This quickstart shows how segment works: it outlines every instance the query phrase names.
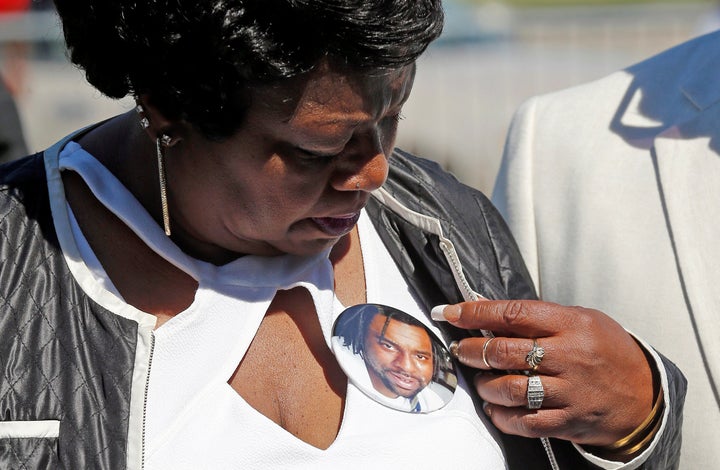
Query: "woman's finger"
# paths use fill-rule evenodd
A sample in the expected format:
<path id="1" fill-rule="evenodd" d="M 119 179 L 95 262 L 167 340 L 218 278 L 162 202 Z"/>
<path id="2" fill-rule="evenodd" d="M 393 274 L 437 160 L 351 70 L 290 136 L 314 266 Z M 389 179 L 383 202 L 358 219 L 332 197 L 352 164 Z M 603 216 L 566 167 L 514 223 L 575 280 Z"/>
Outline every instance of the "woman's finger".
<path id="1" fill-rule="evenodd" d="M 514 374 L 503 374 L 481 373 L 476 375 L 474 382 L 477 392 L 483 400 L 489 403 L 506 407 L 522 408 L 527 411 L 534 411 L 528 408 L 529 400 L 528 393 L 529 389 L 535 406 L 533 410 L 557 408 L 565 405 L 565 401 L 562 395 L 561 381 L 549 376 L 536 375 L 534 379 L 529 376 Z M 540 394 L 536 393 L 539 388 Z"/>
<path id="2" fill-rule="evenodd" d="M 567 411 L 567 401 L 563 391 L 563 380 L 546 376 L 529 376 L 510 374 L 498 375 L 490 373 L 481 373 L 476 376 L 475 381 L 476 389 L 484 401 L 483 409 L 498 429 L 505 433 L 532 438 L 545 437 L 560 437 L 567 438 L 571 436 L 570 416 Z M 539 400 L 536 393 L 538 384 L 542 394 Z M 527 397 L 530 389 L 533 393 L 532 398 Z M 531 399 L 535 407 L 528 407 Z"/>
<path id="3" fill-rule="evenodd" d="M 507 407 L 500 405 L 489 403 L 484 404 L 484 410 L 496 427 L 503 433 L 531 438 L 552 437 L 564 437 L 564 431 L 567 427 L 565 412 L 559 409 L 550 408 L 535 410 L 529 410 L 525 408 L 517 407 Z"/>
<path id="4" fill-rule="evenodd" d="M 536 339 L 499 337 L 489 338 L 478 337 L 476 338 L 466 338 L 457 342 L 451 347 L 451 351 L 460 362 L 468 366 L 484 370 L 494 369 L 507 370 L 522 370 L 553 375 L 558 373 L 557 360 L 562 354 L 557 353 L 551 338 L 540 338 Z"/>
<path id="5" fill-rule="evenodd" d="M 566 307 L 547 302 L 526 300 L 483 300 L 436 307 L 432 312 L 432 319 L 440 321 L 447 321 L 460 328 L 476 330 L 487 330 L 508 336 L 534 337 L 551 336 L 562 330 L 564 326 L 568 325 L 571 317 L 582 313 L 583 309 L 576 307 Z"/>

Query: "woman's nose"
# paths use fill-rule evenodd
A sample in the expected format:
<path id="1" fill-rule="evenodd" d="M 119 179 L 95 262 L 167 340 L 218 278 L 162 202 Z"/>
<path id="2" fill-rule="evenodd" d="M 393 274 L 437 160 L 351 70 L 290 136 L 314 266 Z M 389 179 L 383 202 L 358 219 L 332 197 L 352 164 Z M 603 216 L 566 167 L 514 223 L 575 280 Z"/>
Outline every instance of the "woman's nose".
<path id="1" fill-rule="evenodd" d="M 387 178 L 389 169 L 388 160 L 390 149 L 385 149 L 377 133 L 373 135 L 366 135 L 351 142 L 347 149 L 347 153 L 338 162 L 332 180 L 332 186 L 339 191 L 356 191 L 360 190 L 370 192 L 382 186 Z"/>

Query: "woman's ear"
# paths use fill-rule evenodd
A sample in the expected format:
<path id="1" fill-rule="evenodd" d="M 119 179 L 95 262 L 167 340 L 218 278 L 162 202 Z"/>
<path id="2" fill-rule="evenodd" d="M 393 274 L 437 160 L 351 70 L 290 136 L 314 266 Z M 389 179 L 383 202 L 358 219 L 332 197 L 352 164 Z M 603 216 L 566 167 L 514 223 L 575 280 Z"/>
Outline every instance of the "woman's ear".
<path id="1" fill-rule="evenodd" d="M 153 105 L 150 96 L 145 93 L 136 97 L 136 111 L 138 115 L 139 124 L 153 142 L 160 138 L 165 146 L 169 147 L 174 145 L 182 139 L 182 125 L 176 120 L 168 119 L 157 107 Z"/>

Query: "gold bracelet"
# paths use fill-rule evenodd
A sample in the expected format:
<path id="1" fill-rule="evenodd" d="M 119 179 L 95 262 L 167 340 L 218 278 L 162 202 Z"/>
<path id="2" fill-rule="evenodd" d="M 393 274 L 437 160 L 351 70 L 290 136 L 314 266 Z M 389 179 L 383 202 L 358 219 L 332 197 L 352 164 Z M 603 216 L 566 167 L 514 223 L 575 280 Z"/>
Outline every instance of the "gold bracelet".
<path id="1" fill-rule="evenodd" d="M 617 451 L 616 452 L 621 455 L 632 455 L 634 454 L 643 448 L 654 438 L 658 431 L 662 422 L 662 419 L 656 419 L 652 430 L 641 441 L 634 445 L 628 448 Z"/>
<path id="2" fill-rule="evenodd" d="M 628 435 L 607 446 L 601 446 L 605 450 L 623 454 L 630 454 L 636 451 L 649 441 L 656 433 L 659 427 L 661 420 L 657 418 L 662 416 L 661 410 L 663 410 L 664 396 L 663 389 L 661 387 L 653 407 L 647 418 L 633 431 Z M 638 445 L 634 443 L 640 435 L 642 438 Z M 653 426 L 649 433 L 645 434 L 650 427 Z M 622 449 L 628 447 L 630 449 Z"/>

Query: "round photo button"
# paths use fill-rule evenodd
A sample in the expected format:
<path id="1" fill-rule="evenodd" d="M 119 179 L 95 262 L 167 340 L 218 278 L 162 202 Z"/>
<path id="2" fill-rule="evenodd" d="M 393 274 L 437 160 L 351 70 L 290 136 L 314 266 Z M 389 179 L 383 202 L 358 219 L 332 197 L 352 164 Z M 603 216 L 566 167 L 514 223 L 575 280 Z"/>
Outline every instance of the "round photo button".
<path id="1" fill-rule="evenodd" d="M 452 399 L 457 383 L 457 376 L 450 353 L 441 340 L 421 322 L 414 317 L 395 308 L 377 304 L 360 304 L 348 308 L 341 313 L 333 326 L 332 348 L 339 364 L 352 383 L 369 397 L 393 409 L 413 413 L 428 413 L 442 408 Z"/>

